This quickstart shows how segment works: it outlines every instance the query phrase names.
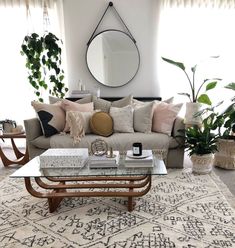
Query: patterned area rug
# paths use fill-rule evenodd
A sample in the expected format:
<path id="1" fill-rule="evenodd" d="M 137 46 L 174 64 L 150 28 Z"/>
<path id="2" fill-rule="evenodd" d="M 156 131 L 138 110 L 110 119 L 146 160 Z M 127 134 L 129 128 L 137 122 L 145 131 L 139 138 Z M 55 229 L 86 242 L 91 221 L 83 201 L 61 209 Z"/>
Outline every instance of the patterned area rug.
<path id="1" fill-rule="evenodd" d="M 8 248 L 35 247 L 56 247 L 60 248 L 93 247 L 101 248 L 105 247 L 112 248 L 180 247 L 184 248 L 201 247 L 207 248 L 226 247 L 235 247 L 235 212 L 231 204 L 234 204 L 234 198 L 223 184 L 214 174 L 199 176 L 193 175 L 188 171 L 170 170 L 167 176 L 154 176 L 152 189 L 147 195 L 136 199 L 135 210 L 131 213 L 126 211 L 123 198 L 72 198 L 64 199 L 56 212 L 49 213 L 46 199 L 38 199 L 31 196 L 26 192 L 22 179 L 5 179 L 0 182 L 0 247 Z"/>

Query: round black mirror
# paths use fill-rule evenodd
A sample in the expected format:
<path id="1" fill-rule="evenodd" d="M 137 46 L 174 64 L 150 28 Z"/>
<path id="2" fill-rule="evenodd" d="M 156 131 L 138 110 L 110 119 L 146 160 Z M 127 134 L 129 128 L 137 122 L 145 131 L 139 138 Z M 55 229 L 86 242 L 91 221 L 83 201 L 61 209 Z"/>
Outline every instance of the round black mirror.
<path id="1" fill-rule="evenodd" d="M 136 74 L 139 68 L 140 61 L 140 57 L 138 49 L 132 38 L 124 32 L 117 30 L 105 30 L 94 37 L 91 41 L 87 49 L 86 58 L 88 68 L 90 72 L 95 79 L 102 84 L 106 86 L 113 87 L 117 87 L 122 86 L 126 84 L 132 80 Z"/>

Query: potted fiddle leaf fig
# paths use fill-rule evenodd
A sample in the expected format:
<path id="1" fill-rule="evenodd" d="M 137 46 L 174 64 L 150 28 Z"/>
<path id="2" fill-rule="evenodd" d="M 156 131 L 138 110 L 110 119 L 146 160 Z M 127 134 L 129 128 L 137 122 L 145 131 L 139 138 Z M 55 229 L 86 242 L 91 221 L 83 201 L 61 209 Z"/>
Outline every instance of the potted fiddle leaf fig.
<path id="1" fill-rule="evenodd" d="M 190 158 L 193 164 L 192 171 L 199 174 L 204 174 L 208 173 L 212 170 L 213 160 L 213 155 L 217 150 L 217 144 L 218 134 L 214 132 L 217 128 L 216 118 L 218 114 L 212 113 L 202 120 L 202 126 L 194 125 L 185 129 L 184 131 L 185 135 L 185 145 L 186 149 L 189 153 Z"/>
<path id="2" fill-rule="evenodd" d="M 40 102 L 43 102 L 43 98 L 42 94 L 43 90 L 47 91 L 48 90 L 51 95 L 61 98 L 63 98 L 68 89 L 63 82 L 64 76 L 64 72 L 61 66 L 61 47 L 60 49 L 61 42 L 54 34 L 50 33 L 40 36 L 35 33 L 31 33 L 33 34 L 25 36 L 23 42 L 21 46 L 21 54 L 26 57 L 26 66 L 28 73 L 28 78 L 29 82 L 32 86 L 37 97 Z"/>
<path id="3" fill-rule="evenodd" d="M 207 91 L 211 90 L 215 88 L 217 84 L 221 79 L 217 78 L 208 79 L 204 79 L 199 85 L 196 85 L 195 78 L 196 71 L 198 66 L 197 64 L 192 67 L 191 68 L 192 75 L 190 79 L 189 73 L 186 70 L 185 64 L 181 62 L 177 62 L 167 58 L 163 57 L 162 58 L 163 60 L 181 69 L 185 75 L 189 84 L 190 89 L 190 93 L 188 92 L 179 93 L 177 94 L 185 96 L 189 98 L 190 102 L 186 103 L 186 108 L 185 121 L 184 119 L 185 124 L 192 125 L 197 124 L 201 124 L 201 120 L 202 121 L 200 116 L 195 117 L 195 113 L 197 113 L 201 108 L 202 104 L 204 104 L 211 105 L 212 103 L 207 93 Z M 200 94 L 203 87 L 206 91 L 202 94 Z M 217 56 L 215 56 L 211 58 L 217 58 Z"/>

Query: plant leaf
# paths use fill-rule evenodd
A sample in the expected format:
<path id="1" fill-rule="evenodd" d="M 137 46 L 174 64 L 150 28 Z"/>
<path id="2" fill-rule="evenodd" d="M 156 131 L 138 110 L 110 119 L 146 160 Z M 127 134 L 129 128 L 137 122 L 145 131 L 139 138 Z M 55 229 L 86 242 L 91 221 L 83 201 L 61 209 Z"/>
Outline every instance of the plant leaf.
<path id="1" fill-rule="evenodd" d="M 225 87 L 225 88 L 235 90 L 235 83 L 233 82 L 231 83 L 226 86 Z"/>
<path id="2" fill-rule="evenodd" d="M 185 67 L 183 63 L 174 61 L 166 58 L 162 57 L 163 60 L 171 64 L 176 66 L 181 69 L 185 71 Z"/>
<path id="3" fill-rule="evenodd" d="M 206 87 L 206 91 L 210 90 L 215 88 L 217 84 L 217 81 L 213 81 L 213 82 L 208 83 Z"/>
<path id="4" fill-rule="evenodd" d="M 207 104 L 208 105 L 212 105 L 212 103 L 209 97 L 207 96 L 209 95 L 203 94 L 199 96 L 197 100 L 199 103 Z"/>

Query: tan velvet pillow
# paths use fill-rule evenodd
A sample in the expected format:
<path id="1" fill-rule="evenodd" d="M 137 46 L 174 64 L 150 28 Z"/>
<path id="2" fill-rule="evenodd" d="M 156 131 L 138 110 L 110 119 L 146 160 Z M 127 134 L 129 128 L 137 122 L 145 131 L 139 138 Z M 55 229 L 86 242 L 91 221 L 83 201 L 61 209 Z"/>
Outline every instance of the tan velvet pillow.
<path id="1" fill-rule="evenodd" d="M 176 104 L 168 104 L 164 102 L 160 102 L 156 104 L 155 105 L 153 115 L 152 131 L 166 134 L 171 135 L 172 127 L 173 129 L 173 124 L 183 104 L 182 103 Z"/>
<path id="2" fill-rule="evenodd" d="M 111 116 L 108 113 L 104 112 L 96 112 L 98 113 L 94 113 L 90 119 L 90 127 L 93 133 L 96 134 L 107 137 L 108 136 L 110 136 L 113 132 L 113 120 Z"/>

